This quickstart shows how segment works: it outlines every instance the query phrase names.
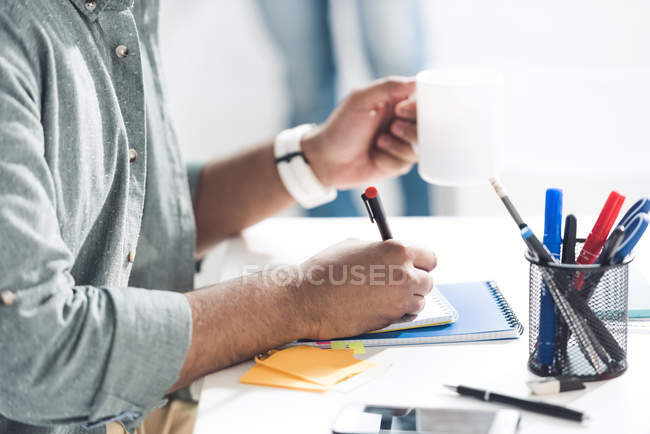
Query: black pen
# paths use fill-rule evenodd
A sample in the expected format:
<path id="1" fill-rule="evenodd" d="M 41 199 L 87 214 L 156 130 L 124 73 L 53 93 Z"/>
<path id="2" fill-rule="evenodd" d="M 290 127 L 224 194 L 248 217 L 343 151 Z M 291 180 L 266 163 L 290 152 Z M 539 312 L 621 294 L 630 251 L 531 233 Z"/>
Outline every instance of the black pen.
<path id="1" fill-rule="evenodd" d="M 561 255 L 561 260 L 562 264 L 575 265 L 575 256 L 577 232 L 577 220 L 574 214 L 570 214 L 566 216 Z M 556 329 L 558 336 L 557 343 L 561 356 L 561 360 L 567 360 L 567 348 L 569 336 L 569 330 L 565 322 L 558 317 L 557 320 Z M 561 276 L 568 283 L 569 279 L 565 273 Z"/>
<path id="2" fill-rule="evenodd" d="M 363 200 L 371 221 L 376 223 L 379 229 L 383 241 L 385 241 L 393 238 L 387 222 L 381 201 L 378 195 L 378 190 L 374 187 L 370 185 L 361 196 Z"/>
<path id="3" fill-rule="evenodd" d="M 577 222 L 577 218 L 572 214 L 568 214 L 565 220 L 565 228 L 563 240 L 561 262 L 564 264 L 575 264 L 575 248 L 576 244 Z"/>
<path id="4" fill-rule="evenodd" d="M 443 385 L 447 388 L 461 395 L 471 396 L 484 401 L 491 402 L 495 402 L 509 405 L 533 412 L 551 416 L 580 422 L 588 418 L 584 413 L 560 406 L 537 401 L 528 400 L 495 393 L 489 391 L 477 389 L 459 385 L 460 386 Z"/>

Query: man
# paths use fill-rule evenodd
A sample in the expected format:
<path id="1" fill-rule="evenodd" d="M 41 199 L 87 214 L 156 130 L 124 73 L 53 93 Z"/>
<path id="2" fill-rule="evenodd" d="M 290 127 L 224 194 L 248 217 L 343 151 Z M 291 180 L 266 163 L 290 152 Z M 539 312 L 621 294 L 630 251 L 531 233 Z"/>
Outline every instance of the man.
<path id="1" fill-rule="evenodd" d="M 396 243 L 345 241 L 311 258 L 298 269 L 314 278 L 279 284 L 263 272 L 191 292 L 195 259 L 227 237 L 297 201 L 311 207 L 334 197 L 334 189 L 406 172 L 415 160 L 415 103 L 409 100 L 415 83 L 400 79 L 384 80 L 351 94 L 320 127 L 305 126 L 281 133 L 276 140 L 236 156 L 185 172 L 168 118 L 159 75 L 157 44 L 157 1 L 108 0 L 4 0 L 0 12 L 0 432 L 22 433 L 149 432 L 189 432 L 194 411 L 178 405 L 179 390 L 209 373 L 298 338 L 332 338 L 379 328 L 420 310 L 433 284 L 428 273 L 436 264 L 434 253 Z M 376 264 L 396 265 L 400 272 L 397 280 L 362 285 L 339 277 L 353 267 L 368 275 Z"/>

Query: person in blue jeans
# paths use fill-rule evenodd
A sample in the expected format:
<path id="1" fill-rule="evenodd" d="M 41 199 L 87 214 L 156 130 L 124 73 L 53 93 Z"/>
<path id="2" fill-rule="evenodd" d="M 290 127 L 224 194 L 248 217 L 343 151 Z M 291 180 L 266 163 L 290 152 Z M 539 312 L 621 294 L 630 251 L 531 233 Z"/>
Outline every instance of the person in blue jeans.
<path id="1" fill-rule="evenodd" d="M 285 58 L 288 84 L 292 111 L 290 121 L 291 126 L 323 121 L 336 105 L 336 89 L 337 71 L 329 15 L 330 5 L 328 0 L 258 0 L 262 15 L 271 34 Z M 424 61 L 423 35 L 420 19 L 420 8 L 417 0 L 356 0 L 363 46 L 373 75 L 377 77 L 392 75 L 412 75 L 422 68 Z M 405 216 L 431 215 L 428 185 L 419 177 L 415 165 L 410 172 L 399 178 L 405 204 Z M 307 215 L 314 217 L 341 217 L 358 215 L 358 199 L 349 191 L 340 191 L 336 201 L 306 211 Z"/>

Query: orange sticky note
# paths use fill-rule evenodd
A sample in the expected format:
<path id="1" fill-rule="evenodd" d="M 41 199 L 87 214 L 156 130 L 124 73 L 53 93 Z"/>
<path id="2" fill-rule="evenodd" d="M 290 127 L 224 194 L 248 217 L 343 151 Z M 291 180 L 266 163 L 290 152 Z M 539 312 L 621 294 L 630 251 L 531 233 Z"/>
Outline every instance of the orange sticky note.
<path id="1" fill-rule="evenodd" d="M 329 387 L 322 385 L 309 382 L 293 376 L 288 375 L 282 372 L 260 365 L 255 365 L 240 378 L 240 383 L 254 385 L 278 387 L 317 392 L 323 392 L 328 391 Z"/>
<path id="2" fill-rule="evenodd" d="M 350 376 L 363 371 L 366 362 L 355 359 L 353 350 L 331 350 L 321 349 L 309 346 L 297 346 L 278 351 L 263 360 L 255 359 L 258 364 L 283 372 L 313 383 L 331 386 Z"/>
<path id="3" fill-rule="evenodd" d="M 327 390 L 336 384 L 354 375 L 361 373 L 374 366 L 375 363 L 354 359 L 354 350 L 349 349 L 343 350 L 331 350 L 320 349 L 309 346 L 297 346 L 272 353 L 269 357 L 263 359 L 255 358 L 257 365 L 250 370 L 240 379 L 241 383 L 273 386 L 316 391 L 322 391 Z"/>

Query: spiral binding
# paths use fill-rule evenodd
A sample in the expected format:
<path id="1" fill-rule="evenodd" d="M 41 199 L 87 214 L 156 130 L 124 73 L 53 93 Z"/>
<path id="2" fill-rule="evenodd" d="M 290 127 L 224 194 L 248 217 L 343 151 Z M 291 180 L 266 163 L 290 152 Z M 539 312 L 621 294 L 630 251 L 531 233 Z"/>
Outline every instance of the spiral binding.
<path id="1" fill-rule="evenodd" d="M 499 308 L 506 319 L 506 320 L 511 327 L 516 327 L 520 336 L 524 333 L 524 328 L 523 324 L 519 321 L 514 312 L 501 292 L 497 285 L 495 281 L 488 281 L 487 284 L 488 287 Z"/>

